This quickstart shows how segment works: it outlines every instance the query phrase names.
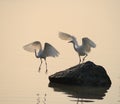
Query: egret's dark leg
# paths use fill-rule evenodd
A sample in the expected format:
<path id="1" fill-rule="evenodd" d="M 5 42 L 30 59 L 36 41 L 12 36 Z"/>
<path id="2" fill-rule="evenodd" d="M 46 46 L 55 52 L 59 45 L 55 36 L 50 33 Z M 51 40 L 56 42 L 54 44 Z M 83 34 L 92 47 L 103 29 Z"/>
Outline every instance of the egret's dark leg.
<path id="1" fill-rule="evenodd" d="M 40 72 L 42 63 L 42 59 L 40 58 L 41 63 L 40 64 L 38 72 Z"/>
<path id="2" fill-rule="evenodd" d="M 88 55 L 86 54 L 84 58 L 83 59 L 82 63 L 83 63 L 85 59 Z"/>
<path id="3" fill-rule="evenodd" d="M 79 59 L 79 65 L 81 62 L 81 58 L 79 54 L 78 53 Z"/>
<path id="4" fill-rule="evenodd" d="M 47 67 L 47 62 L 45 57 L 44 61 L 45 59 L 46 69 L 46 74 L 48 70 Z"/>

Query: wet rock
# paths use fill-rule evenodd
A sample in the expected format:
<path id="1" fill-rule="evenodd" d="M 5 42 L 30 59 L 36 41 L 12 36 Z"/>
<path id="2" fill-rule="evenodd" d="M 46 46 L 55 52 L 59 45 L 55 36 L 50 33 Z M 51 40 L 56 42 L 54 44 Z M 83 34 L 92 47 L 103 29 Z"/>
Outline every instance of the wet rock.
<path id="1" fill-rule="evenodd" d="M 109 86 L 111 85 L 111 81 L 107 73 L 104 68 L 105 67 L 103 67 L 99 65 L 97 65 L 90 61 L 87 62 L 82 64 L 80 64 L 70 68 L 63 71 L 58 72 L 50 76 L 49 77 L 50 82 L 53 83 L 59 83 L 71 85 L 89 86 Z"/>

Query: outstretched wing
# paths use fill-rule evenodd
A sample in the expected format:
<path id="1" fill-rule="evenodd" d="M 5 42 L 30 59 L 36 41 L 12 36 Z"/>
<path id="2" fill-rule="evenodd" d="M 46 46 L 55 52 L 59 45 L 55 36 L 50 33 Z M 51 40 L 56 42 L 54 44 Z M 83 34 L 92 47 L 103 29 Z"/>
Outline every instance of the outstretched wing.
<path id="1" fill-rule="evenodd" d="M 50 44 L 48 43 L 45 43 L 44 49 L 43 52 L 44 55 L 42 56 L 51 57 L 49 56 L 53 57 L 57 57 L 59 54 L 59 52 Z"/>
<path id="2" fill-rule="evenodd" d="M 69 40 L 69 41 L 73 40 L 73 41 L 77 39 L 73 36 L 69 34 L 63 32 L 59 32 L 59 38 L 61 38 L 63 40 Z"/>
<path id="3" fill-rule="evenodd" d="M 31 52 L 35 52 L 35 48 L 37 50 L 42 48 L 41 43 L 39 41 L 35 41 L 33 42 L 28 44 L 24 46 L 23 47 L 24 50 Z"/>
<path id="4" fill-rule="evenodd" d="M 96 44 L 91 40 L 89 38 L 85 37 L 86 38 L 82 38 L 82 45 L 84 45 L 87 52 L 90 52 L 91 47 L 94 48 L 96 47 Z"/>

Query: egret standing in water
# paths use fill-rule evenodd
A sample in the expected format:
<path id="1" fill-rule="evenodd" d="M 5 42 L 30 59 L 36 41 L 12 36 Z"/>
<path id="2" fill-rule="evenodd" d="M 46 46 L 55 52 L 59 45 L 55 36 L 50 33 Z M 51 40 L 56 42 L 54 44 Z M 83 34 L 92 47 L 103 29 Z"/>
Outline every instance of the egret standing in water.
<path id="1" fill-rule="evenodd" d="M 78 53 L 79 57 L 79 65 L 81 62 L 81 57 L 79 56 L 84 56 L 83 60 L 82 61 L 83 63 L 85 59 L 88 55 L 88 52 L 92 51 L 91 50 L 91 48 L 95 48 L 96 46 L 96 45 L 93 41 L 86 37 L 82 38 L 82 45 L 78 45 L 77 39 L 73 36 L 69 34 L 63 32 L 59 32 L 59 37 L 63 40 L 67 40 L 70 42 L 68 43 L 73 43 L 74 50 Z"/>
<path id="2" fill-rule="evenodd" d="M 39 41 L 35 41 L 33 42 L 28 44 L 23 47 L 23 49 L 30 52 L 34 52 L 36 57 L 36 58 L 40 58 L 41 64 L 40 62 L 39 71 L 38 69 L 39 73 L 41 68 L 42 63 L 42 59 L 46 60 L 45 61 L 46 67 L 46 73 L 47 71 L 47 63 L 46 58 L 49 57 L 56 57 L 60 54 L 59 53 L 51 44 L 47 43 L 44 44 L 44 49 L 42 49 L 42 46 L 40 42 Z"/>

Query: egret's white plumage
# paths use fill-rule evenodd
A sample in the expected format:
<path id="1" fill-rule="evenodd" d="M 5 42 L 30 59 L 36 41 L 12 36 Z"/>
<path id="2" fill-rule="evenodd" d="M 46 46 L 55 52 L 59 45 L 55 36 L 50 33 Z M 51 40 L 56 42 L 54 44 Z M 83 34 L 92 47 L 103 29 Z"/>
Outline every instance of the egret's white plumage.
<path id="1" fill-rule="evenodd" d="M 74 37 L 74 36 L 67 33 L 61 32 L 59 32 L 59 36 L 62 40 L 66 40 L 70 42 L 68 43 L 73 43 L 73 46 L 76 52 L 78 53 L 79 57 L 79 62 L 80 64 L 81 60 L 80 56 L 86 56 L 83 58 L 83 62 L 84 61 L 88 54 L 89 51 L 90 53 L 91 48 L 95 48 L 96 46 L 96 45 L 93 41 L 86 37 L 82 38 L 82 45 L 78 45 L 78 43 L 76 37 Z"/>
<path id="2" fill-rule="evenodd" d="M 56 57 L 60 54 L 59 53 L 51 44 L 47 43 L 44 44 L 44 49 L 42 49 L 42 46 L 40 42 L 39 41 L 35 41 L 33 42 L 28 44 L 24 46 L 23 45 L 23 49 L 30 52 L 34 52 L 36 57 L 36 58 L 40 58 L 41 62 L 39 67 L 39 71 L 40 71 L 42 63 L 42 57 L 45 61 L 46 65 L 46 73 L 47 71 L 47 65 L 46 58 L 49 57 Z"/>

